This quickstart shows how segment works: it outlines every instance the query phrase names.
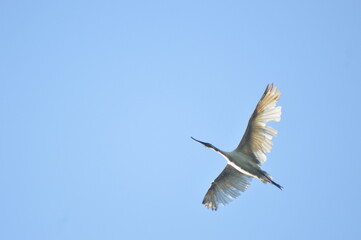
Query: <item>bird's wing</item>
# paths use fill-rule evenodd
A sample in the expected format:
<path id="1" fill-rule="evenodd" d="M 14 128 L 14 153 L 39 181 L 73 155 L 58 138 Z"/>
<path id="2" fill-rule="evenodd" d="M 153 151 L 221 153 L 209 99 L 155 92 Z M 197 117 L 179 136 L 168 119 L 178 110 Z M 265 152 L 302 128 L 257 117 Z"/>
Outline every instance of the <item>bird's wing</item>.
<path id="1" fill-rule="evenodd" d="M 249 120 L 247 128 L 243 137 L 241 141 L 236 150 L 236 151 L 240 151 L 253 157 L 254 161 L 260 164 L 264 163 L 267 159 L 265 153 L 270 152 L 272 147 L 272 137 L 276 135 L 278 131 L 266 125 L 266 123 L 272 121 L 278 122 L 281 118 L 281 107 L 276 105 L 277 101 L 280 99 L 281 93 L 273 84 L 269 84 L 266 89 L 262 97 L 256 107 L 250 119 Z"/>
<path id="2" fill-rule="evenodd" d="M 225 168 L 217 178 L 213 181 L 204 198 L 202 203 L 207 207 L 213 210 L 217 210 L 219 205 L 225 205 L 240 195 L 240 191 L 244 192 L 248 187 L 250 183 L 251 177 L 244 174 L 240 172 L 230 165 L 228 163 Z"/>

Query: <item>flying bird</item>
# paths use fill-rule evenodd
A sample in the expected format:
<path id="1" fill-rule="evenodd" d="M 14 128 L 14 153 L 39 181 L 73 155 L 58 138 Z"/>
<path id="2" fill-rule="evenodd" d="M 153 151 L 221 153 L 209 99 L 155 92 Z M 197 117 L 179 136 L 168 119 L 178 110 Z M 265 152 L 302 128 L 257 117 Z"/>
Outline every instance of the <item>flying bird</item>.
<path id="1" fill-rule="evenodd" d="M 271 176 L 266 171 L 262 170 L 261 166 L 267 159 L 265 153 L 270 152 L 272 147 L 272 138 L 277 134 L 277 130 L 265 124 L 271 121 L 279 122 L 281 119 L 281 106 L 276 106 L 277 101 L 280 99 L 281 93 L 273 84 L 268 84 L 266 89 L 249 120 L 248 125 L 242 139 L 237 147 L 234 151 L 230 152 L 223 151 L 209 143 L 203 142 L 192 137 L 192 139 L 215 151 L 223 156 L 227 161 L 227 165 L 217 178 L 213 181 L 204 198 L 202 204 L 213 210 L 217 210 L 220 205 L 225 205 L 240 195 L 240 192 L 244 192 L 248 187 L 252 178 L 257 178 L 262 182 L 272 184 L 282 190 L 282 186 L 273 181 Z"/>

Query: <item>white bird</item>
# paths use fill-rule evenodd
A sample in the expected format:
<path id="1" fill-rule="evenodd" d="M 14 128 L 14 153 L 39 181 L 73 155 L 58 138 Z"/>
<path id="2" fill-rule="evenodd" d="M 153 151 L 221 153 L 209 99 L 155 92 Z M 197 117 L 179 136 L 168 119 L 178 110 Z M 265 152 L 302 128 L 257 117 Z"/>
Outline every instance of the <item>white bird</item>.
<path id="1" fill-rule="evenodd" d="M 272 137 L 276 135 L 278 131 L 265 124 L 271 121 L 279 122 L 281 118 L 281 107 L 275 105 L 280 98 L 281 93 L 273 84 L 269 84 L 249 120 L 247 128 L 241 141 L 235 150 L 231 152 L 222 151 L 209 143 L 203 142 L 191 137 L 194 140 L 215 151 L 223 156 L 227 161 L 227 165 L 218 177 L 213 181 L 204 198 L 202 203 L 207 207 L 213 210 L 217 210 L 219 205 L 225 205 L 240 195 L 240 191 L 243 192 L 248 188 L 250 181 L 253 177 L 257 178 L 264 183 L 270 183 L 282 190 L 282 186 L 274 182 L 271 177 L 266 171 L 262 170 L 260 165 L 264 163 L 267 159 L 265 153 L 270 152 L 272 145 Z"/>

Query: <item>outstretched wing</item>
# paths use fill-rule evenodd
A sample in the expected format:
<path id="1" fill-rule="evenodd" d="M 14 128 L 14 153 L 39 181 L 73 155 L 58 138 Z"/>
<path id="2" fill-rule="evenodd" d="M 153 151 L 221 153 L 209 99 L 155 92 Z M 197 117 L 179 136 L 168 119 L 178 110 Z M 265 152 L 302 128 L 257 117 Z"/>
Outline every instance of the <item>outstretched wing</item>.
<path id="1" fill-rule="evenodd" d="M 266 89 L 262 97 L 256 107 L 250 119 L 245 133 L 241 141 L 236 150 L 236 151 L 240 151 L 253 157 L 254 160 L 259 164 L 263 163 L 267 160 L 265 153 L 270 152 L 272 147 L 272 137 L 276 135 L 278 131 L 266 125 L 266 123 L 272 121 L 279 122 L 281 119 L 281 107 L 276 105 L 277 101 L 280 99 L 281 93 L 273 84 L 269 84 Z"/>
<path id="2" fill-rule="evenodd" d="M 248 187 L 250 183 L 251 177 L 244 174 L 240 172 L 230 165 L 228 163 L 225 168 L 217 178 L 213 181 L 204 198 L 202 203 L 207 207 L 213 210 L 217 210 L 219 205 L 225 205 L 240 195 L 240 191 L 244 192 Z"/>

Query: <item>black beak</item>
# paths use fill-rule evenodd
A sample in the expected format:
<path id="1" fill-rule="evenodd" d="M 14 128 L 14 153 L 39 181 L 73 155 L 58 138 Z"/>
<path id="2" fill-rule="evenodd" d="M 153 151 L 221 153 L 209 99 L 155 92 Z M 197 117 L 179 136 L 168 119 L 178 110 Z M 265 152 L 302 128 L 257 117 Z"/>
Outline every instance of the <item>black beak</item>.
<path id="1" fill-rule="evenodd" d="M 213 145 L 209 143 L 203 142 L 192 137 L 191 137 L 193 140 L 198 142 L 205 146 L 207 148 L 213 149 L 213 150 L 217 152 L 222 152 L 217 148 L 213 146 Z"/>
<path id="2" fill-rule="evenodd" d="M 192 137 L 191 136 L 192 139 L 202 144 L 206 147 L 210 147 L 211 144 L 204 142 L 203 142 Z"/>

